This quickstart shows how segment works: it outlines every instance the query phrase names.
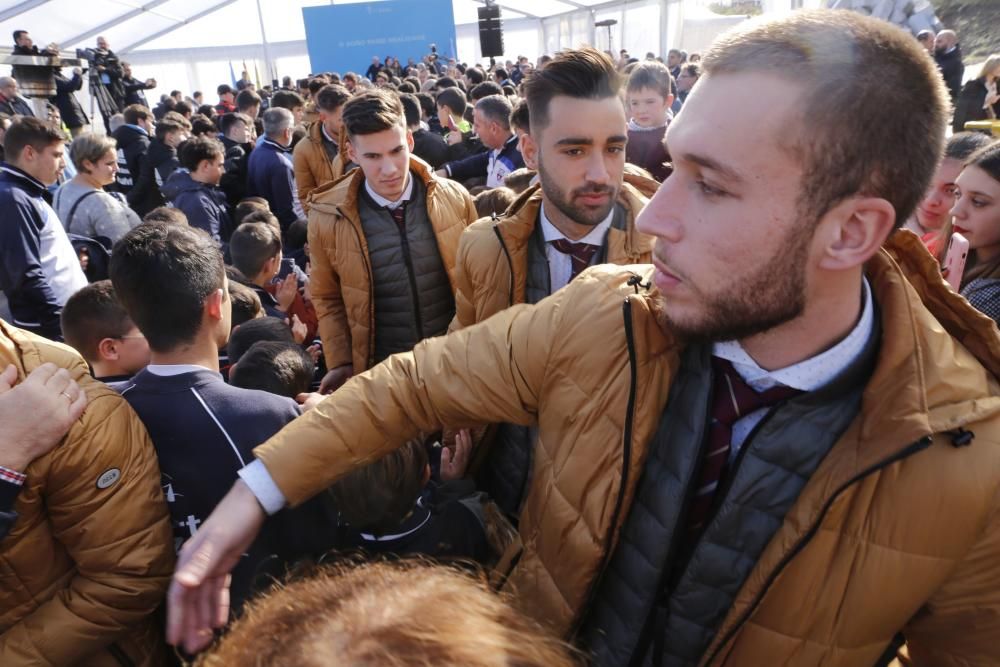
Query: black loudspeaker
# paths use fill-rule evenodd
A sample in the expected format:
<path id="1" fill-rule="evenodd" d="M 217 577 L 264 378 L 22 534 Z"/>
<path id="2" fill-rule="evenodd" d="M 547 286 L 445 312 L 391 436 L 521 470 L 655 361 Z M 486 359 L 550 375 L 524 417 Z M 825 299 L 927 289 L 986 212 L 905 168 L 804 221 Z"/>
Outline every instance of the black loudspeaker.
<path id="1" fill-rule="evenodd" d="M 503 33 L 499 6 L 494 5 L 478 8 L 479 27 L 481 50 L 482 57 L 498 57 L 504 55 Z"/>

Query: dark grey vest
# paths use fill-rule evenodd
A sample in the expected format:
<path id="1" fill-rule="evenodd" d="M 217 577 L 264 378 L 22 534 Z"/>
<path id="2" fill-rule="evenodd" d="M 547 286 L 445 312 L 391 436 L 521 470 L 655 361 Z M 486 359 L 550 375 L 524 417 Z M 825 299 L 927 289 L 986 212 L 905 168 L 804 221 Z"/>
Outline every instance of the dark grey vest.
<path id="1" fill-rule="evenodd" d="M 516 515 L 527 490 L 532 459 L 532 446 L 537 434 L 536 428 L 504 423 L 499 425 L 491 454 L 487 462 L 486 487 L 491 498 L 509 515 Z M 535 304 L 551 294 L 551 280 L 539 210 L 534 229 L 528 242 L 526 288 L 526 303 Z M 622 230 L 627 227 L 627 212 L 620 203 L 615 205 L 611 227 Z M 608 252 L 607 234 L 601 248 L 592 258 L 590 265 L 605 263 Z"/>
<path id="2" fill-rule="evenodd" d="M 405 235 L 401 233 L 390 212 L 383 207 L 378 206 L 362 186 L 357 207 L 368 246 L 373 283 L 375 331 L 374 363 L 378 363 L 392 354 L 409 351 L 422 339 L 444 334 L 455 313 L 454 296 L 426 209 L 426 189 L 420 178 L 410 173 L 414 183 L 413 192 L 405 210 Z"/>
<path id="3" fill-rule="evenodd" d="M 708 399 L 713 380 L 710 364 L 710 346 L 693 346 L 686 351 L 671 390 L 618 545 L 583 626 L 582 638 L 593 653 L 593 665 L 696 665 L 756 562 L 816 468 L 859 412 L 862 392 L 876 360 L 879 335 L 874 335 L 862 355 L 827 386 L 774 407 L 747 438 L 722 484 L 714 513 L 698 543 L 682 554 L 678 549 L 692 478 L 702 457 L 708 420 Z"/>

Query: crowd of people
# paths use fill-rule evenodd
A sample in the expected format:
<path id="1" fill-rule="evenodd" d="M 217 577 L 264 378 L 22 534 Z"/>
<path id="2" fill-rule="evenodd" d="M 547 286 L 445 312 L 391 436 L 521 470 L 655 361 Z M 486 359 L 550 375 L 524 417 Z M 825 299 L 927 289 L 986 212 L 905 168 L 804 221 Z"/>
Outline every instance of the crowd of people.
<path id="1" fill-rule="evenodd" d="M 175 91 L 151 108 L 130 71 L 100 37 L 89 78 L 102 92 L 107 133 L 67 123 L 83 71 L 66 80 L 49 118 L 36 118 L 17 93 L 16 76 L 0 79 L 4 161 L 0 168 L 0 283 L 10 315 L 0 328 L 0 664 L 366 665 L 371 664 L 551 665 L 974 664 L 1000 663 L 1000 537 L 1000 142 L 964 129 L 965 115 L 993 117 L 1000 55 L 963 88 L 956 34 L 916 35 L 850 11 L 805 10 L 739 27 L 721 36 L 703 56 L 676 50 L 639 59 L 585 47 L 483 67 L 429 54 L 419 62 L 375 57 L 365 73 L 321 73 L 260 91 L 248 78 L 218 86 L 216 104 Z M 16 32 L 17 50 L 37 52 L 26 31 Z"/>

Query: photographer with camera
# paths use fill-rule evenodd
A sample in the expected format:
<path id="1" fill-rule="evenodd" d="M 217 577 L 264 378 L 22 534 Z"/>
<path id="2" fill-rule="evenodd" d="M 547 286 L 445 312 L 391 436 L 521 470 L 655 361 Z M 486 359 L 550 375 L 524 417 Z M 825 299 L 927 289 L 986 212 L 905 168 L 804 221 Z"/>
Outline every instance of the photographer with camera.
<path id="1" fill-rule="evenodd" d="M 121 80 L 125 93 L 125 106 L 129 106 L 133 104 L 139 104 L 150 108 L 143 91 L 155 88 L 157 84 L 155 79 L 150 78 L 144 81 L 136 80 L 133 75 L 130 64 L 123 61 L 122 66 L 124 75 Z"/>

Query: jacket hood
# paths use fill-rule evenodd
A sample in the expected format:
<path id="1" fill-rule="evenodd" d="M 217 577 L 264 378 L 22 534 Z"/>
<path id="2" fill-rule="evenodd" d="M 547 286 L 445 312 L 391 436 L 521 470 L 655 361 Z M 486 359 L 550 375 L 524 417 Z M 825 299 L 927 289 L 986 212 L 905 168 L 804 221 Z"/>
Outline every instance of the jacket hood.
<path id="1" fill-rule="evenodd" d="M 344 215 L 344 211 L 356 211 L 359 192 L 364 182 L 364 175 L 360 167 L 346 174 L 340 178 L 318 188 L 311 193 L 307 200 L 310 212 L 315 211 L 325 214 L 336 215 Z M 411 154 L 409 167 L 411 172 L 423 181 L 429 196 L 436 184 L 431 167 L 421 159 Z"/>
<path id="2" fill-rule="evenodd" d="M 112 135 L 118 143 L 127 145 L 145 139 L 147 142 L 152 140 L 149 134 L 135 127 L 127 125 L 121 125 Z"/>
<path id="3" fill-rule="evenodd" d="M 177 169 L 170 175 L 165 183 L 160 188 L 162 194 L 168 200 L 173 200 L 181 193 L 208 187 L 203 184 L 192 179 L 190 173 L 184 169 Z"/>

